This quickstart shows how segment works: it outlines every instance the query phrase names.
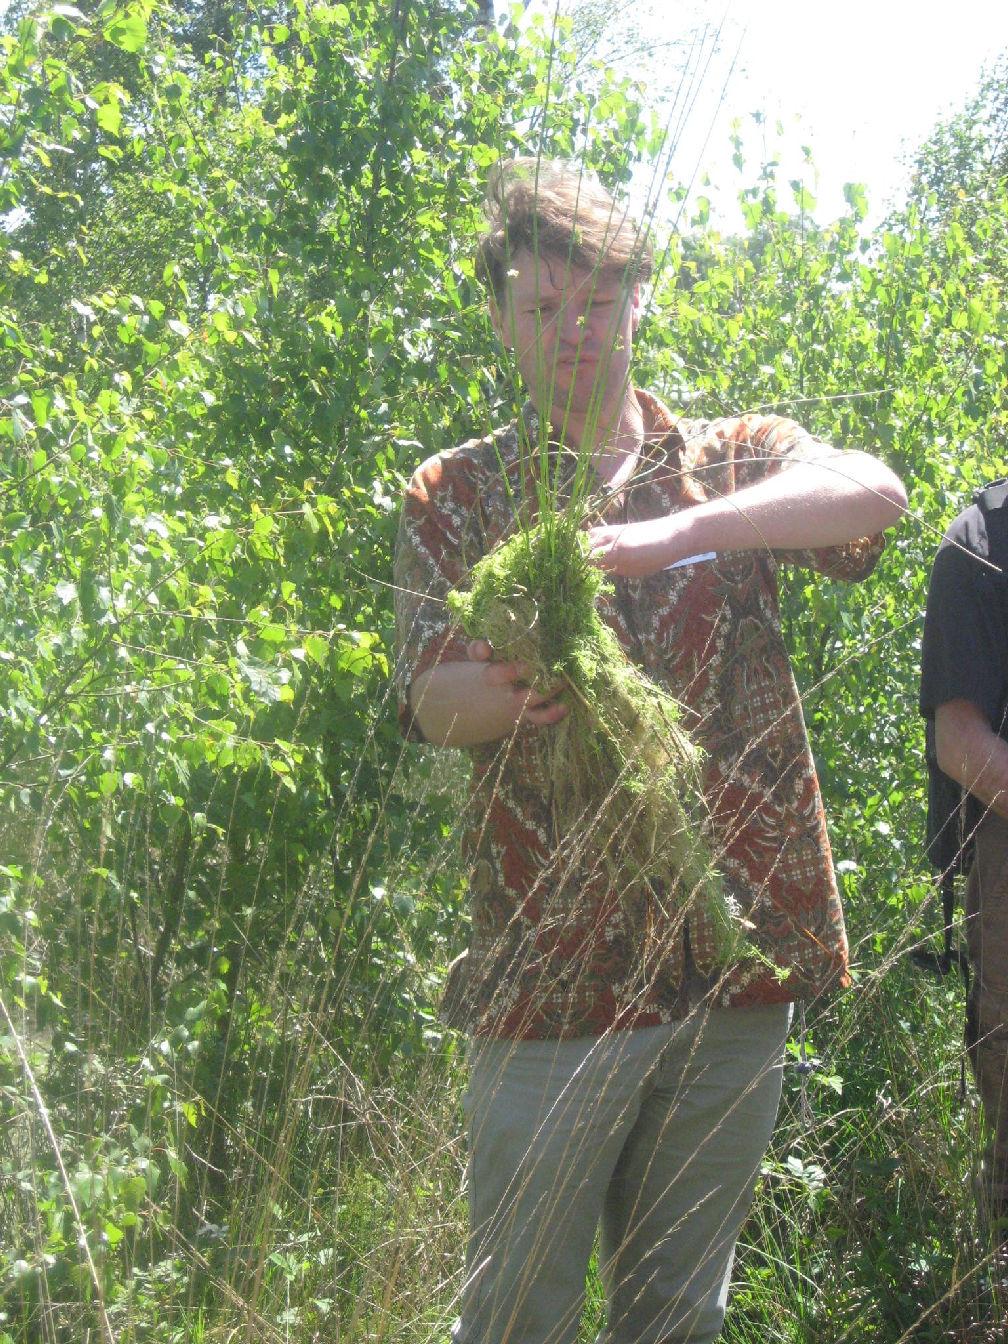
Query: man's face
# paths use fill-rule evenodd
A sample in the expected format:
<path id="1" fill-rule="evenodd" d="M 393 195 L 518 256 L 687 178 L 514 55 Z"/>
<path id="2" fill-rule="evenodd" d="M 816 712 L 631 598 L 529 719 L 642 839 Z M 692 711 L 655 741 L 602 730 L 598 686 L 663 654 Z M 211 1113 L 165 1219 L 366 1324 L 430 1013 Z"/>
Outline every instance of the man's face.
<path id="1" fill-rule="evenodd" d="M 514 256 L 502 310 L 491 302 L 491 316 L 496 332 L 506 347 L 514 352 L 515 362 L 537 410 L 560 432 L 568 422 L 579 430 L 587 423 L 607 428 L 619 408 L 628 381 L 633 337 L 639 312 L 638 286 L 628 286 L 621 277 L 568 264 L 564 257 L 536 256 L 523 249 Z"/>

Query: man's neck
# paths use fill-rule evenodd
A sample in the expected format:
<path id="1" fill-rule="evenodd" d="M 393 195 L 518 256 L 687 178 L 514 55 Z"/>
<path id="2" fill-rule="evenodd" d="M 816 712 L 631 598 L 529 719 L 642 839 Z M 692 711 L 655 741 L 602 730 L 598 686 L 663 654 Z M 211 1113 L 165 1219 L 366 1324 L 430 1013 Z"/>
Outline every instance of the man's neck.
<path id="1" fill-rule="evenodd" d="M 586 432 L 585 426 L 569 426 L 566 436 L 567 442 L 581 450 L 591 449 L 592 465 L 596 476 L 602 484 L 613 486 L 620 484 L 631 472 L 637 460 L 645 432 L 645 423 L 642 408 L 633 388 L 629 386 L 625 391 L 617 416 L 611 418 L 608 425 L 596 423 L 591 432 Z"/>

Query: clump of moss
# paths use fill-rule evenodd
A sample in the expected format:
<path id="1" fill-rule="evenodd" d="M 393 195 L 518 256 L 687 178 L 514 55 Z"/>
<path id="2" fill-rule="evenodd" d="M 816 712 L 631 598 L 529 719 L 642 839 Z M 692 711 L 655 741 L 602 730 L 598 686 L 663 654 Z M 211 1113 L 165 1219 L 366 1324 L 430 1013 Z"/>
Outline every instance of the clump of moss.
<path id="1" fill-rule="evenodd" d="M 534 736 L 535 750 L 555 808 L 558 833 L 583 835 L 585 854 L 606 869 L 616 892 L 628 892 L 639 882 L 650 882 L 671 895 L 679 911 L 699 905 L 710 915 L 717 936 L 719 961 L 726 966 L 757 953 L 746 940 L 748 925 L 724 890 L 702 827 L 706 811 L 700 776 L 702 754 L 681 725 L 679 704 L 631 663 L 595 606 L 607 579 L 587 557 L 587 540 L 570 514 L 554 514 L 535 527 L 525 527 L 482 558 L 472 570 L 470 591 L 450 593 L 447 603 L 470 637 L 488 639 L 497 658 L 526 661 L 534 670 L 533 684 L 541 691 L 561 682 L 568 713 L 555 727 Z"/>

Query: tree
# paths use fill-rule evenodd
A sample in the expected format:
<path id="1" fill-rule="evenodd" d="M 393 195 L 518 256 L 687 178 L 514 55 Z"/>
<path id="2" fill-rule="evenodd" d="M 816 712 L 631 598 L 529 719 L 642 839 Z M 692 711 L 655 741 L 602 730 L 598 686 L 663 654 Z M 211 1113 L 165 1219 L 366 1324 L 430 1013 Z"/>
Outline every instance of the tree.
<path id="1" fill-rule="evenodd" d="M 946 121 L 939 123 L 915 156 L 913 195 L 932 212 L 933 218 L 961 208 L 966 199 L 972 197 L 976 205 L 986 199 L 1008 172 L 1008 61 L 1003 55 L 985 75 L 974 98 L 958 113 Z"/>

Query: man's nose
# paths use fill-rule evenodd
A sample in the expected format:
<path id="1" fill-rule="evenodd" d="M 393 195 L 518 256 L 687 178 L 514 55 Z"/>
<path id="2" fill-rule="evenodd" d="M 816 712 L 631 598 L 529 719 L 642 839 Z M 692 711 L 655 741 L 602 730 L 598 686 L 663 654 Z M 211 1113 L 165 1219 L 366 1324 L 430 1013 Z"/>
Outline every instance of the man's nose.
<path id="1" fill-rule="evenodd" d="M 590 311 L 586 313 L 584 308 L 580 303 L 572 302 L 564 306 L 561 315 L 561 334 L 564 345 L 576 348 L 580 345 L 587 342 L 591 334 L 591 320 Z"/>

